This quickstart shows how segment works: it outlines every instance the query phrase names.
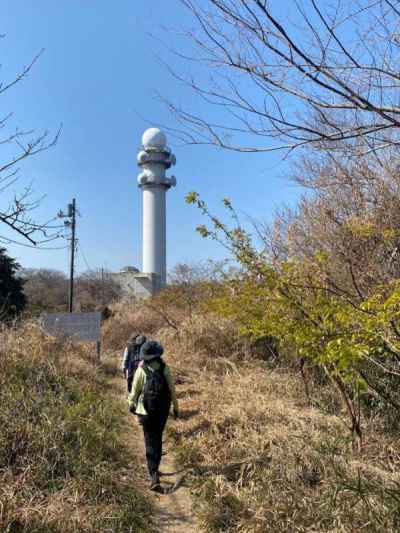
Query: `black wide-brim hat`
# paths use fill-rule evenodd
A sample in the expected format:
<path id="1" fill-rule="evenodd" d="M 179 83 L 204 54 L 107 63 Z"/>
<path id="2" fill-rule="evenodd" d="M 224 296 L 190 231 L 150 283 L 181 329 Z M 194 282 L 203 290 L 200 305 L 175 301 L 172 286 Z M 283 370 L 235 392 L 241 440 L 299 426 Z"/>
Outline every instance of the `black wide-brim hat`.
<path id="1" fill-rule="evenodd" d="M 164 351 L 162 345 L 156 341 L 147 341 L 141 346 L 140 353 L 140 359 L 144 361 L 149 361 L 156 358 L 161 357 Z"/>

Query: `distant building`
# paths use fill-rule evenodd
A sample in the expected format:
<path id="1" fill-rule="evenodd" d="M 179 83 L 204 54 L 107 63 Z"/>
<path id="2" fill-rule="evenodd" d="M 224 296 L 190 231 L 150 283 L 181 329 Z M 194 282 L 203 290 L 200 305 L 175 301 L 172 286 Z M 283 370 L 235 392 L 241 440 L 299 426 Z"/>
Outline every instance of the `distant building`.
<path id="1" fill-rule="evenodd" d="M 140 272 L 136 267 L 128 266 L 123 268 L 118 272 L 110 274 L 113 280 L 120 285 L 123 295 L 127 297 L 146 298 L 150 297 L 159 291 L 161 287 L 160 286 L 159 277 L 155 274 L 149 274 Z"/>

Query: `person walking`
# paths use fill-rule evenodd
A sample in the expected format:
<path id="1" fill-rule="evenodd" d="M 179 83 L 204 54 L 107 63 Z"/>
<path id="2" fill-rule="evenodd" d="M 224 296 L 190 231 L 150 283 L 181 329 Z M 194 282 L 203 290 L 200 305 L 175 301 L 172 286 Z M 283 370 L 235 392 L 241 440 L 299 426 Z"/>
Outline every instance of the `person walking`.
<path id="1" fill-rule="evenodd" d="M 132 413 L 136 414 L 143 429 L 145 443 L 147 464 L 150 477 L 150 490 L 160 490 L 159 468 L 162 454 L 162 436 L 169 414 L 172 402 L 174 418 L 179 418 L 179 409 L 173 377 L 169 368 L 162 359 L 163 351 L 162 345 L 155 341 L 147 341 L 141 346 L 140 355 L 141 362 L 135 374 L 131 393 L 128 397 L 129 408 Z"/>
<path id="2" fill-rule="evenodd" d="M 140 349 L 142 345 L 146 342 L 146 338 L 144 335 L 132 334 L 129 339 L 126 347 L 123 354 L 122 369 L 125 378 L 127 382 L 128 393 L 130 393 L 132 388 L 132 384 L 135 372 L 139 364 L 140 360 Z"/>

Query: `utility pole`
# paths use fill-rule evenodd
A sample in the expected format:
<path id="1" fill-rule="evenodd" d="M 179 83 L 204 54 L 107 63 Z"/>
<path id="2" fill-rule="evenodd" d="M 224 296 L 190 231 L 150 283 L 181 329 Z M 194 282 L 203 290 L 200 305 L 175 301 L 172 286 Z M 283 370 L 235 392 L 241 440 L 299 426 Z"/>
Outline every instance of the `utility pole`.
<path id="1" fill-rule="evenodd" d="M 71 204 L 68 205 L 68 214 L 71 220 L 71 249 L 70 272 L 69 297 L 69 312 L 72 313 L 73 311 L 74 285 L 74 277 L 75 249 L 75 245 L 76 237 L 75 239 L 76 221 L 76 201 L 74 197 Z"/>
<path id="2" fill-rule="evenodd" d="M 59 211 L 58 216 L 60 218 L 67 218 L 68 220 L 64 221 L 64 225 L 71 228 L 71 245 L 70 268 L 69 291 L 69 312 L 72 313 L 73 312 L 74 290 L 74 275 L 75 259 L 76 237 L 76 202 L 75 197 L 69 205 L 68 203 L 68 210 L 66 215 L 62 210 Z"/>
<path id="3" fill-rule="evenodd" d="M 102 266 L 101 271 L 101 282 L 102 280 L 101 287 L 102 295 L 101 299 L 102 301 L 102 305 L 104 305 L 105 297 L 104 298 L 105 289 L 105 285 L 104 287 L 105 282 L 104 273 L 104 269 Z"/>

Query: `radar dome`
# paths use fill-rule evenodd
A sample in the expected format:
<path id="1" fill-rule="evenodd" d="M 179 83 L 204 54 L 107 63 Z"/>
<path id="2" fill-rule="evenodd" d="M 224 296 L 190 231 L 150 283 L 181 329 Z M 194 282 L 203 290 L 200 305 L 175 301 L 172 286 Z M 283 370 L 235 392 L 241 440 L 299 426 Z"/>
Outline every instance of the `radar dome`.
<path id="1" fill-rule="evenodd" d="M 142 144 L 144 148 L 158 148 L 162 149 L 166 147 L 167 141 L 166 136 L 160 129 L 156 128 L 148 128 L 144 133 L 142 137 Z"/>

